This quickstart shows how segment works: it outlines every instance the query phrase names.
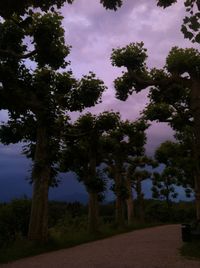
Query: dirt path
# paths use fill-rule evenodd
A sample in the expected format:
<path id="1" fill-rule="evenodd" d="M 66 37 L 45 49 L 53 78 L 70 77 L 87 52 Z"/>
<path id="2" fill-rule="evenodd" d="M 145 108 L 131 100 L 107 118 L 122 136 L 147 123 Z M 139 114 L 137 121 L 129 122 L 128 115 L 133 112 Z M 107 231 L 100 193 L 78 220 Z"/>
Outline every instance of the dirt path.
<path id="1" fill-rule="evenodd" d="M 187 260 L 180 256 L 179 249 L 182 244 L 180 234 L 180 225 L 167 225 L 169 226 L 164 226 L 135 231 L 133 232 L 120 235 L 110 238 L 74 247 L 69 249 L 61 250 L 21 260 L 5 265 L 0 265 L 1 268 L 82 268 L 180 268 L 200 268 L 200 262 Z"/>

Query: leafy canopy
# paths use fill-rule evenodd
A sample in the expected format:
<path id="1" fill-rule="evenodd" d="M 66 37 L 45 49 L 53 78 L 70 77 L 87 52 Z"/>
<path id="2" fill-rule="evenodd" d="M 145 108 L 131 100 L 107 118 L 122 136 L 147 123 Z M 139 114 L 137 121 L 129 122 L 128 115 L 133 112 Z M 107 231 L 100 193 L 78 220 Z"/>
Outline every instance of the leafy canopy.
<path id="1" fill-rule="evenodd" d="M 53 11 L 56 9 L 60 9 L 65 3 L 71 4 L 75 1 L 73 0 L 43 0 L 37 1 L 39 0 L 22 0 L 18 1 L 12 0 L 1 0 L 0 3 L 0 16 L 1 16 L 5 19 L 7 19 L 11 17 L 14 13 L 20 16 L 22 16 L 29 13 L 35 9 L 41 8 L 41 11 L 46 12 L 50 10 Z M 115 11 L 122 6 L 123 1 L 121 0 L 100 0 L 100 2 L 103 6 L 103 7 L 107 9 L 116 10 Z"/>
<path id="2" fill-rule="evenodd" d="M 198 0 L 185 0 L 184 3 L 186 11 L 186 15 L 187 14 L 183 20 L 183 24 L 182 25 L 181 30 L 184 35 L 184 37 L 189 39 L 193 42 L 195 42 L 200 43 L 200 30 L 199 32 L 200 26 L 200 1 Z M 178 2 L 178 0 L 157 0 L 157 5 L 162 7 L 165 8 L 170 6 Z"/>

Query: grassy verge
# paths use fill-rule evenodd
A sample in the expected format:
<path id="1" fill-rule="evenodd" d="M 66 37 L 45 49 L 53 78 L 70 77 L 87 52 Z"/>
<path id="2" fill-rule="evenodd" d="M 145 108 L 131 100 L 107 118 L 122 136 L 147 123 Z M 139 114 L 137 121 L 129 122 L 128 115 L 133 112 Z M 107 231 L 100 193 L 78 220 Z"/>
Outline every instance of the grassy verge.
<path id="1" fill-rule="evenodd" d="M 194 241 L 186 243 L 185 242 L 181 249 L 181 255 L 185 256 L 187 258 L 192 258 L 199 259 L 200 261 L 200 241 L 194 240 Z"/>
<path id="2" fill-rule="evenodd" d="M 11 244 L 9 244 L 0 250 L 0 263 L 5 263 L 13 261 L 18 259 L 36 255 L 60 249 L 72 247 L 78 245 L 89 242 L 101 239 L 128 232 L 135 230 L 152 227 L 160 225 L 161 224 L 132 224 L 134 225 L 121 229 L 111 228 L 111 226 L 104 226 L 98 234 L 94 235 L 89 235 L 87 231 L 84 230 L 76 232 L 76 230 L 64 233 L 52 229 L 50 232 L 50 238 L 47 244 L 42 245 L 31 242 L 27 240 L 18 239 L 18 240 Z"/>

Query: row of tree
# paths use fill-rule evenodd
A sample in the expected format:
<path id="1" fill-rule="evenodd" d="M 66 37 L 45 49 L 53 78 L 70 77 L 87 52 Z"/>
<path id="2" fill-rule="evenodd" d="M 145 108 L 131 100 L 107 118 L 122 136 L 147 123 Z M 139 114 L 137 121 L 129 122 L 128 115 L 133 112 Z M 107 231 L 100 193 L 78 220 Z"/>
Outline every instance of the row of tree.
<path id="1" fill-rule="evenodd" d="M 146 65 L 147 54 L 143 43 L 132 43 L 125 47 L 114 50 L 111 57 L 113 65 L 120 67 L 126 67 L 128 71 L 114 81 L 118 99 L 126 100 L 128 96 L 134 92 L 138 92 L 151 86 L 149 94 L 150 103 L 146 108 L 144 112 L 144 118 L 161 122 L 167 122 L 174 130 L 181 149 L 185 153 L 181 155 L 180 160 L 176 159 L 175 165 L 180 166 L 185 177 L 194 179 L 194 184 L 197 207 L 197 218 L 200 219 L 200 94 L 199 90 L 200 74 L 200 54 L 198 50 L 193 48 L 182 49 L 174 46 L 170 51 L 163 69 L 158 69 L 154 68 L 149 70 Z"/>
<path id="2" fill-rule="evenodd" d="M 37 198 L 38 204 L 43 205 L 41 214 L 34 215 L 33 224 L 38 221 L 41 225 L 37 230 L 40 234 L 46 230 L 46 240 L 48 233 L 48 192 L 49 186 L 58 186 L 59 182 L 56 176 L 58 172 L 63 172 L 72 171 L 76 173 L 78 180 L 84 184 L 89 196 L 88 213 L 88 228 L 91 233 L 97 233 L 99 220 L 98 210 L 99 204 L 107 187 L 106 183 L 108 178 L 113 181 L 111 189 L 116 196 L 116 222 L 119 227 L 124 226 L 127 218 L 128 224 L 132 224 L 134 219 L 134 206 L 133 189 L 137 196 L 137 208 L 140 220 L 144 220 L 144 195 L 142 191 L 142 182 L 147 179 L 153 179 L 153 197 L 165 199 L 170 211 L 171 201 L 177 197 L 176 186 L 184 186 L 190 195 L 191 188 L 193 188 L 193 178 L 184 177 L 182 162 L 177 166 L 178 161 L 182 161 L 182 146 L 172 142 L 163 143 L 156 151 L 155 161 L 145 155 L 145 150 L 146 136 L 145 132 L 149 125 L 145 121 L 141 119 L 135 122 L 121 121 L 119 113 L 109 112 L 105 112 L 98 115 L 93 115 L 89 113 L 79 117 L 72 125 L 68 120 L 66 125 L 63 125 L 61 130 L 57 124 L 57 132 L 59 129 L 59 141 L 56 133 L 57 143 L 54 142 L 55 135 L 50 137 L 51 146 L 48 153 L 52 160 L 49 164 L 50 174 L 43 177 L 48 179 L 46 187 L 41 187 L 41 181 L 38 181 L 39 187 L 34 191 L 38 196 Z M 1 127 L 1 140 L 5 143 L 16 142 L 16 137 L 18 137 L 19 141 L 23 140 L 25 133 L 21 129 L 26 129 L 26 135 L 30 129 L 26 125 L 26 121 L 21 122 L 12 120 Z M 34 137 L 25 148 L 24 153 L 34 161 L 34 153 L 36 149 Z M 147 171 L 148 167 L 155 168 L 160 164 L 164 164 L 165 168 L 161 174 Z M 41 165 L 36 168 L 45 169 L 43 163 L 38 163 Z M 47 228 L 41 229 L 45 219 Z M 47 196 L 44 200 L 44 192 Z M 39 205 L 36 210 L 38 212 Z"/>
<path id="3" fill-rule="evenodd" d="M 70 111 L 81 111 L 85 108 L 93 106 L 100 101 L 101 96 L 106 87 L 92 72 L 80 79 L 76 79 L 71 70 L 66 71 L 66 66 L 70 64 L 66 60 L 71 48 L 65 44 L 62 17 L 58 11 L 66 1 L 54 0 L 46 1 L 24 0 L 16 4 L 12 1 L 0 1 L 0 109 L 5 109 L 9 111 L 9 121 L 7 125 L 1 127 L 1 141 L 6 144 L 22 141 L 29 143 L 24 152 L 27 156 L 33 159 L 32 179 L 33 185 L 33 191 L 31 215 L 29 229 L 29 239 L 43 241 L 47 240 L 48 228 L 48 195 L 49 185 L 57 185 L 56 175 L 60 168 L 64 170 L 74 170 L 85 184 L 90 197 L 89 215 L 90 229 L 94 230 L 97 225 L 97 199 L 104 186 L 98 166 L 104 162 L 107 166 L 107 171 L 114 181 L 114 190 L 116 194 L 116 213 L 119 224 L 123 223 L 123 201 L 127 199 L 128 208 L 132 206 L 130 191 L 130 178 L 139 166 L 150 164 L 151 160 L 147 160 L 144 154 L 146 120 L 151 119 L 169 122 L 176 132 L 182 151 L 182 145 L 191 163 L 192 168 L 188 165 L 183 166 L 181 157 L 177 172 L 187 179 L 190 171 L 191 182 L 194 177 L 197 205 L 197 217 L 200 218 L 200 108 L 198 87 L 199 81 L 200 56 L 198 50 L 173 48 L 166 60 L 166 67 L 161 70 L 154 69 L 148 70 L 145 63 L 147 56 L 143 43 L 133 43 L 125 47 L 113 50 L 111 58 L 113 65 L 128 68 L 126 72 L 114 82 L 118 98 L 124 100 L 134 91 L 138 92 L 147 87 L 152 86 L 150 93 L 151 102 L 142 119 L 136 122 L 122 122 L 118 114 L 110 113 L 103 113 L 98 116 L 88 115 L 81 117 L 72 127 L 66 114 Z M 101 0 L 100 2 L 107 8 L 115 10 L 122 5 L 122 1 Z M 188 24 L 188 20 L 192 20 L 188 27 L 197 33 L 198 15 L 195 14 L 196 22 L 193 15 L 185 21 L 184 27 Z M 169 169 L 173 170 L 179 158 L 177 155 L 177 159 L 169 161 L 166 165 L 168 169 L 163 176 L 174 177 L 169 173 Z M 193 9 L 195 4 L 199 8 L 198 1 L 185 1 L 187 9 Z M 177 1 L 157 1 L 159 5 L 168 6 Z M 184 33 L 192 38 L 190 32 L 184 28 Z M 129 189 L 129 198 L 124 197 L 127 193 L 123 188 Z M 141 191 L 141 186 L 137 184 L 138 192 Z M 198 42 L 198 33 L 194 39 Z M 131 220 L 131 208 L 128 213 Z M 71 5 L 73 0 L 66 0 Z M 27 59 L 32 63 L 27 65 Z M 143 177 L 147 177 L 144 171 Z M 124 188 L 125 179 L 127 184 Z"/>

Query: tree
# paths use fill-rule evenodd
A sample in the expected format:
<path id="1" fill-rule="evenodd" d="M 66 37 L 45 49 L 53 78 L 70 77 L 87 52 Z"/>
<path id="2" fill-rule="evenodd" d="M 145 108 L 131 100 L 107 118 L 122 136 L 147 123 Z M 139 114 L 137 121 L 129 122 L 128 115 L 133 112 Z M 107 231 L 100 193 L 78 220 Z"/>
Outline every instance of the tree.
<path id="1" fill-rule="evenodd" d="M 148 70 L 146 66 L 147 53 L 143 43 L 132 43 L 126 47 L 114 49 L 111 58 L 113 65 L 119 67 L 123 66 L 127 68 L 127 72 L 124 73 L 123 76 L 115 80 L 115 85 L 117 97 L 123 100 L 127 99 L 128 95 L 134 92 L 138 92 L 150 86 L 160 87 L 163 92 L 166 90 L 174 90 L 177 94 L 185 93 L 180 91 L 180 88 L 184 88 L 188 90 L 189 94 L 189 98 L 190 108 L 189 112 L 192 116 L 194 124 L 194 133 L 196 153 L 196 197 L 197 203 L 200 203 L 200 150 L 200 106 L 199 85 L 200 75 L 199 77 L 200 58 L 200 54 L 197 49 L 189 48 L 183 49 L 176 47 L 172 48 L 166 60 L 166 67 L 161 70 L 151 69 L 153 70 Z M 197 216 L 200 219 L 200 209 Z"/>
<path id="2" fill-rule="evenodd" d="M 177 195 L 174 186 L 181 186 L 185 188 L 186 196 L 190 196 L 191 189 L 194 189 L 194 176 L 193 171 L 194 173 L 195 165 L 194 160 L 191 154 L 191 150 L 190 143 L 188 145 L 182 138 L 182 141 L 173 142 L 171 141 L 167 141 L 161 144 L 157 149 L 155 153 L 155 157 L 159 163 L 164 164 L 165 168 L 161 174 L 154 174 L 154 178 L 155 194 L 161 194 L 165 199 L 169 209 L 170 205 L 170 195 L 174 199 Z"/>
<path id="3" fill-rule="evenodd" d="M 200 31 L 199 33 L 200 25 L 200 17 L 199 13 L 200 9 L 200 4 L 199 0 L 185 0 L 184 3 L 187 14 L 183 20 L 183 24 L 182 25 L 181 30 L 184 35 L 184 37 L 189 39 L 193 42 L 195 42 L 200 43 Z M 166 8 L 177 2 L 177 0 L 157 0 L 157 5 L 162 7 L 165 8 Z"/>
<path id="4" fill-rule="evenodd" d="M 40 67 L 33 72 L 27 68 L 24 64 L 19 62 L 13 67 L 12 57 L 2 60 L 2 80 L 1 101 L 2 107 L 9 110 L 11 118 L 15 118 L 29 114 L 33 116 L 36 123 L 36 145 L 34 155 L 34 166 L 32 175 L 34 186 L 32 208 L 29 232 L 29 239 L 34 240 L 47 240 L 47 207 L 49 180 L 51 173 L 51 151 L 53 140 L 53 133 L 55 134 L 57 122 L 60 115 L 62 115 L 66 109 L 73 111 L 81 110 L 85 107 L 89 107 L 95 104 L 105 88 L 102 81 L 96 79 L 94 73 L 84 76 L 79 82 L 74 78 L 71 71 L 60 73 L 53 70 L 59 67 L 64 67 L 63 59 L 58 55 L 59 48 L 63 54 L 65 46 L 63 37 L 64 32 L 61 28 L 61 17 L 56 15 L 46 14 L 42 17 L 37 14 L 36 19 L 36 29 L 38 22 L 40 26 L 47 23 L 51 26 L 53 25 L 53 31 L 54 37 L 59 39 L 52 44 L 53 53 L 58 52 L 56 57 L 52 54 L 49 67 L 41 67 L 45 64 L 45 59 L 38 53 L 37 62 Z M 13 75 L 13 81 L 11 76 L 9 80 L 5 71 L 5 66 L 9 67 L 8 71 Z M 56 48 L 54 52 L 53 48 L 54 44 Z M 85 98 L 85 94 L 91 97 Z M 15 69 L 18 72 L 16 77 Z"/>
<path id="5" fill-rule="evenodd" d="M 133 174 L 133 179 L 132 186 L 135 190 L 137 194 L 137 211 L 140 221 L 143 222 L 144 220 L 144 194 L 142 190 L 142 182 L 147 179 L 150 178 L 151 173 L 146 170 L 135 170 L 135 172 Z"/>
<path id="6" fill-rule="evenodd" d="M 33 116 L 36 123 L 36 131 L 35 138 L 36 144 L 34 156 L 34 167 L 32 172 L 34 187 L 33 202 L 29 232 L 29 238 L 35 240 L 47 240 L 47 208 L 48 186 L 51 167 L 51 162 L 49 158 L 49 153 L 52 141 L 52 130 L 56 128 L 56 122 L 60 113 L 59 108 L 61 108 L 61 115 L 65 108 L 72 111 L 82 110 L 85 107 L 89 107 L 97 102 L 97 100 L 104 88 L 100 80 L 95 79 L 93 74 L 86 76 L 79 82 L 74 79 L 71 72 L 60 73 L 55 71 L 61 68 L 65 68 L 68 64 L 65 59 L 71 49 L 65 44 L 64 35 L 64 31 L 61 25 L 62 18 L 58 11 L 65 3 L 72 4 L 74 0 L 48 0 L 50 1 L 25 0 L 18 2 L 2 0 L 0 4 L 0 15 L 1 19 L 0 26 L 0 109 L 5 109 L 9 111 L 11 121 L 22 117 Z M 121 5 L 121 1 L 101 1 L 105 8 L 115 9 Z M 25 60 L 28 60 L 37 68 L 29 68 Z M 53 127 L 52 128 L 49 135 L 49 127 Z"/>
<path id="7" fill-rule="evenodd" d="M 175 199 L 177 197 L 178 193 L 176 192 L 175 185 L 179 185 L 181 184 L 179 180 L 178 179 L 178 168 L 174 167 L 177 159 L 178 153 L 177 151 L 179 148 L 178 144 L 169 141 L 165 141 L 167 142 L 162 143 L 157 149 L 155 153 L 155 158 L 160 164 L 164 164 L 165 166 L 162 172 L 161 173 L 157 173 L 155 172 L 152 179 L 153 183 L 152 192 L 153 190 L 153 197 L 156 198 L 161 198 L 165 200 L 169 211 L 170 208 L 171 202 L 171 199 Z"/>
<path id="8" fill-rule="evenodd" d="M 9 19 L 15 14 L 22 17 L 26 14 L 31 15 L 32 11 L 36 9 L 41 9 L 41 11 L 46 12 L 51 10 L 52 11 L 59 9 L 66 3 L 71 4 L 75 1 L 73 0 L 51 0 L 45 1 L 47 0 L 42 0 L 38 2 L 37 0 L 22 0 L 19 2 L 15 2 L 11 0 L 5 1 L 7 0 L 2 0 L 0 4 L 0 16 L 4 18 L 5 19 Z M 114 10 L 116 11 L 119 7 L 121 7 L 123 1 L 121 0 L 100 0 L 101 5 L 102 4 L 104 8 Z M 26 16 L 23 21 L 27 23 L 28 21 Z M 23 26 L 24 22 L 20 25 Z"/>
<path id="9" fill-rule="evenodd" d="M 144 219 L 144 201 L 143 199 L 144 195 L 142 191 L 142 182 L 147 179 L 151 177 L 151 172 L 147 171 L 147 167 L 151 167 L 155 168 L 157 166 L 157 162 L 153 160 L 145 155 L 145 151 L 142 152 L 139 157 L 137 154 L 135 157 L 131 157 L 128 161 L 128 164 L 126 174 L 126 178 L 128 189 L 130 189 L 129 192 L 133 192 L 132 191 L 133 188 L 137 195 L 137 209 L 140 220 L 143 221 Z M 133 197 L 129 195 L 129 199 L 127 201 L 128 221 L 128 222 L 132 223 L 133 217 L 133 209 L 131 208 L 133 205 Z"/>
<path id="10" fill-rule="evenodd" d="M 108 166 L 107 170 L 109 175 L 114 181 L 113 190 L 116 196 L 116 221 L 119 227 L 123 226 L 125 223 L 125 213 L 124 211 L 125 201 L 127 201 L 128 209 L 128 214 L 129 224 L 132 220 L 133 206 L 132 192 L 130 186 L 130 177 L 127 172 L 128 167 L 130 162 L 132 158 L 142 155 L 144 151 L 144 145 L 146 141 L 146 137 L 145 132 L 148 126 L 145 121 L 139 120 L 135 122 L 122 121 L 117 129 L 113 131 L 112 130 L 106 138 L 105 136 L 105 144 L 107 144 L 106 150 L 107 152 L 107 156 L 105 162 Z"/>
<path id="11" fill-rule="evenodd" d="M 178 84 L 163 87 L 160 86 L 152 87 L 149 94 L 150 102 L 144 111 L 144 117 L 152 121 L 155 120 L 161 122 L 165 122 L 169 124 L 175 132 L 176 143 L 170 142 L 163 143 L 159 151 L 162 152 L 161 157 L 165 156 L 164 159 L 165 162 L 169 163 L 168 158 L 170 158 L 170 165 L 171 167 L 173 162 L 173 169 L 178 169 L 179 176 L 175 179 L 186 189 L 186 195 L 190 194 L 191 189 L 195 190 L 195 179 L 198 175 L 198 171 L 197 150 L 195 141 L 194 122 L 190 106 L 190 89 Z M 199 210 L 197 201 L 196 206 L 197 216 Z"/>
<path id="12" fill-rule="evenodd" d="M 154 172 L 152 182 L 153 180 L 153 188 L 152 186 L 153 196 L 155 198 L 160 198 L 165 200 L 167 205 L 168 209 L 169 210 L 171 206 L 171 200 L 176 199 L 178 195 L 178 194 L 175 187 L 176 181 L 176 177 L 174 177 L 175 173 L 174 175 L 173 169 L 171 169 L 168 167 L 166 167 L 163 171 L 162 173 L 155 173 Z"/>
<path id="13" fill-rule="evenodd" d="M 58 157 L 60 142 L 61 131 L 63 124 L 61 116 L 68 110 L 81 110 L 85 107 L 91 106 L 97 102 L 102 93 L 105 88 L 102 81 L 96 79 L 94 74 L 84 76 L 82 80 L 78 81 L 73 78 L 71 73 L 56 73 L 53 71 L 44 69 L 41 71 L 37 71 L 32 80 L 32 95 L 36 100 L 35 104 L 37 108 L 36 110 L 34 106 L 29 106 L 36 127 L 34 135 L 30 137 L 30 141 L 36 145 L 32 148 L 31 156 L 34 161 L 34 165 L 32 173 L 33 188 L 32 206 L 29 233 L 29 239 L 34 240 L 47 240 L 48 223 L 47 221 L 48 192 L 49 186 L 52 182 L 52 168 L 58 161 Z M 25 139 L 28 130 L 29 137 L 33 131 L 29 124 L 29 129 L 23 130 L 22 129 L 21 138 Z M 89 94 L 90 98 L 85 98 L 84 94 Z M 28 122 L 25 118 L 25 123 L 27 127 Z M 19 125 L 19 121 L 14 123 Z"/>
<path id="14" fill-rule="evenodd" d="M 48 190 L 50 171 L 50 161 L 48 151 L 50 144 L 48 129 L 48 124 L 54 124 L 59 112 L 57 107 L 58 103 L 58 98 L 56 99 L 61 90 L 66 90 L 63 84 L 60 90 L 54 88 L 62 84 L 62 79 L 67 83 L 67 87 L 71 88 L 73 79 L 71 79 L 69 73 L 61 74 L 56 73 L 54 70 L 66 66 L 65 62 L 65 58 L 69 53 L 69 47 L 65 45 L 64 38 L 64 31 L 61 26 L 61 21 L 62 17 L 57 13 L 49 13 L 43 14 L 35 13 L 31 15 L 31 20 L 28 24 L 21 26 L 22 18 L 13 13 L 8 20 L 2 20 L 0 24 L 1 29 L 0 38 L 0 45 L 1 49 L 0 58 L 0 79 L 1 83 L 0 102 L 0 109 L 8 109 L 11 119 L 15 119 L 29 115 L 33 117 L 36 123 L 36 146 L 34 158 L 34 166 L 32 174 L 34 185 L 32 208 L 29 232 L 29 238 L 36 240 L 47 240 L 47 210 Z M 27 67 L 23 59 L 28 57 L 32 57 L 39 68 L 33 71 Z M 33 40 L 32 44 L 35 48 L 34 52 L 28 52 L 28 47 L 24 44 L 23 40 L 26 35 L 32 36 Z M 54 92 L 55 97 L 55 101 L 52 101 Z M 43 31 L 45 38 L 41 35 Z"/>
<path id="15" fill-rule="evenodd" d="M 79 181 L 83 182 L 89 195 L 88 228 L 90 233 L 96 233 L 98 230 L 98 201 L 102 194 L 105 190 L 106 186 L 105 178 L 101 170 L 100 166 L 103 162 L 104 156 L 101 143 L 102 135 L 104 135 L 109 131 L 117 127 L 119 120 L 119 114 L 112 112 L 104 112 L 98 115 L 93 115 L 90 113 L 80 116 L 73 126 L 70 132 L 68 131 L 64 133 L 62 160 L 61 167 L 62 171 L 72 170 L 77 174 Z"/>

